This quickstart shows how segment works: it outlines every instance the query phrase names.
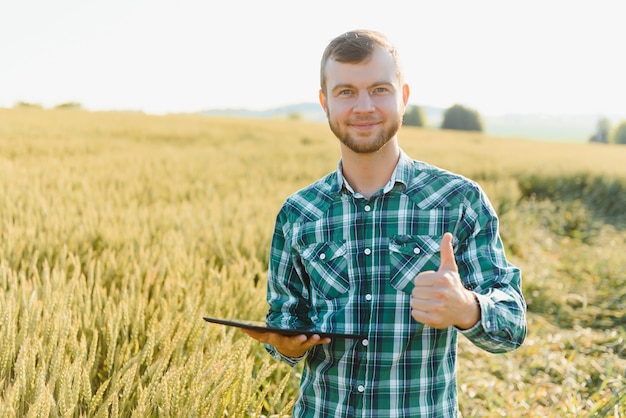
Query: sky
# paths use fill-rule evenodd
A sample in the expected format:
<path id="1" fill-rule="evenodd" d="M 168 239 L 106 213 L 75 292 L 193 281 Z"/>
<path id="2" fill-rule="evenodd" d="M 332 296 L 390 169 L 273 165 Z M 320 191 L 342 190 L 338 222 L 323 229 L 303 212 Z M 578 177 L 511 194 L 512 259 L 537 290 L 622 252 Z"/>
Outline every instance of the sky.
<path id="1" fill-rule="evenodd" d="M 326 44 L 335 36 L 352 29 L 367 28 L 385 32 L 398 47 L 411 93 L 410 104 L 445 108 L 458 103 L 475 109 L 484 115 L 522 113 L 618 115 L 626 119 L 626 51 L 623 18 L 626 5 L 620 0 L 528 0 L 524 1 L 482 0 L 360 0 L 176 0 L 0 0 L 0 107 L 12 107 L 18 100 L 50 107 L 74 101 L 91 110 L 138 110 L 155 114 L 199 111 L 218 108 L 245 108 L 259 110 L 296 103 L 317 102 L 319 86 L 319 61 Z"/>

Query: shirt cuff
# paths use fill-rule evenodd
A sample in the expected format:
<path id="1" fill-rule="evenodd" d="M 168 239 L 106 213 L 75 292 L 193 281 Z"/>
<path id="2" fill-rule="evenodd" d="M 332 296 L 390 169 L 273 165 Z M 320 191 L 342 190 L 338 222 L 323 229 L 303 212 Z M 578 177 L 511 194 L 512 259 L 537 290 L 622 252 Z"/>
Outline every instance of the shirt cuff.
<path id="1" fill-rule="evenodd" d="M 269 344 L 265 343 L 264 346 L 268 353 L 275 359 L 283 362 L 287 364 L 292 367 L 293 367 L 300 361 L 305 358 L 308 353 L 307 352 L 301 356 L 297 357 L 292 357 L 286 356 L 281 353 L 273 346 Z"/>

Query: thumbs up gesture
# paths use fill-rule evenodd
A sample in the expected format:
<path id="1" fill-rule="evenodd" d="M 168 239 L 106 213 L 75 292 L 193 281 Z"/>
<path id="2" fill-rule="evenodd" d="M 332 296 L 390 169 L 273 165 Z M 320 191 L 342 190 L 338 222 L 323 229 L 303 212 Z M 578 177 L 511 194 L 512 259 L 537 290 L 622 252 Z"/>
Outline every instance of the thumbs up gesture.
<path id="1" fill-rule="evenodd" d="M 452 234 L 447 231 L 442 238 L 440 247 L 441 255 L 440 265 L 437 271 L 426 271 L 419 273 L 415 279 L 410 302 L 412 317 L 417 321 L 429 326 L 442 329 L 453 326 L 463 329 L 471 328 L 480 318 L 480 308 L 472 292 L 464 288 L 459 275 L 452 245 Z"/>

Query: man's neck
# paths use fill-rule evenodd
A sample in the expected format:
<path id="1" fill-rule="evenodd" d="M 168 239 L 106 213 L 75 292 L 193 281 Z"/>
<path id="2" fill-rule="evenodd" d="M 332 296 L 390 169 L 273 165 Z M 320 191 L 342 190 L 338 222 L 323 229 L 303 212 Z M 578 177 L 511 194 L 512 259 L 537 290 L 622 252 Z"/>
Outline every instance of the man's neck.
<path id="1" fill-rule="evenodd" d="M 342 174 L 347 181 L 354 190 L 368 198 L 386 185 L 389 181 L 398 162 L 400 154 L 400 149 L 397 142 L 397 139 L 393 139 L 377 152 L 368 154 L 360 154 L 354 152 L 341 145 L 342 163 Z"/>

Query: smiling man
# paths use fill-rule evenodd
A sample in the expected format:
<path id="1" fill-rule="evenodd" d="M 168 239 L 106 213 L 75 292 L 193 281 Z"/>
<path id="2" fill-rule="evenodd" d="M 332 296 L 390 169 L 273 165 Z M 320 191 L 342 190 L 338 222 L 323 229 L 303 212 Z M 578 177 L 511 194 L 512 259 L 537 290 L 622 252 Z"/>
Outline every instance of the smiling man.
<path id="1" fill-rule="evenodd" d="M 456 368 L 458 333 L 462 334 L 479 347 L 494 353 L 508 352 L 522 345 L 526 334 L 526 305 L 521 292 L 521 271 L 506 259 L 498 228 L 498 218 L 482 189 L 473 181 L 408 157 L 399 147 L 398 134 L 410 91 L 404 80 L 396 49 L 381 33 L 362 30 L 344 33 L 331 41 L 322 56 L 320 102 L 327 115 L 330 128 L 340 142 L 341 158 L 337 170 L 286 199 L 277 217 L 270 253 L 267 325 L 367 336 L 359 340 L 300 335 L 288 337 L 275 333 L 244 331 L 264 344 L 272 356 L 291 365 L 305 360 L 299 395 L 292 414 L 298 417 L 453 417 L 458 415 Z"/>

